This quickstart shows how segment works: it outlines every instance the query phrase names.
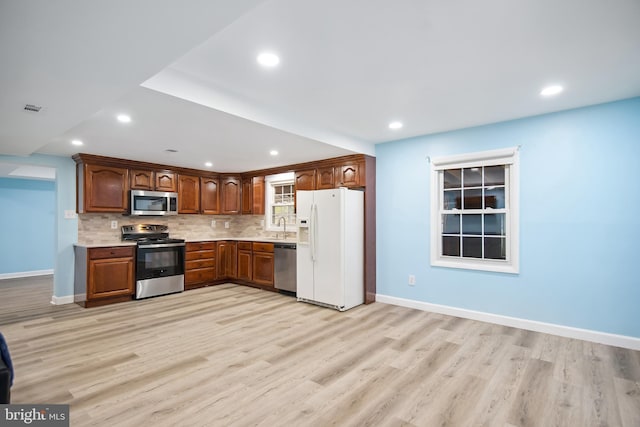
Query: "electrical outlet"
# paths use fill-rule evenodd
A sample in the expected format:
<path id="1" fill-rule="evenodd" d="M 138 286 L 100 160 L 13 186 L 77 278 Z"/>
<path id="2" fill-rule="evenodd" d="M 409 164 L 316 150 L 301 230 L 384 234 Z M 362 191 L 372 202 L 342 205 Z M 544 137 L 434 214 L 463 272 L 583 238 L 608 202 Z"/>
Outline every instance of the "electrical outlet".
<path id="1" fill-rule="evenodd" d="M 409 275 L 408 282 L 409 285 L 414 286 L 415 286 L 416 278 L 415 280 L 415 275 Z"/>
<path id="2" fill-rule="evenodd" d="M 64 218 L 67 219 L 76 219 L 77 217 L 77 213 L 73 210 L 65 210 L 64 213 Z"/>
<path id="3" fill-rule="evenodd" d="M 216 220 L 211 220 L 211 226 L 212 228 L 216 228 Z"/>
<path id="4" fill-rule="evenodd" d="M 112 220 L 114 221 L 111 221 L 111 229 L 117 229 L 118 227 L 118 222 L 116 220 Z"/>
<path id="5" fill-rule="evenodd" d="M 230 227 L 230 223 L 231 222 L 227 221 L 224 223 L 225 229 L 231 228 Z"/>

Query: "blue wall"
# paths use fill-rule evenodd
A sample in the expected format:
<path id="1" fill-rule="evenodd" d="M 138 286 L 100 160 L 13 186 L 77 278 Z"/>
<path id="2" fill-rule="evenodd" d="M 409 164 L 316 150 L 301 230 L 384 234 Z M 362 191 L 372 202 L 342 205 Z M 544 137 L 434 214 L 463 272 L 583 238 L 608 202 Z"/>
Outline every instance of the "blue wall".
<path id="1" fill-rule="evenodd" d="M 640 337 L 640 164 L 640 97 L 627 100 L 484 126 L 380 144 L 376 147 L 377 167 L 377 255 L 378 275 L 377 290 L 379 294 L 507 316 L 636 337 Z M 511 147 L 520 145 L 520 275 L 430 267 L 430 164 L 425 158 Z M 416 287 L 407 285 L 408 274 L 416 274 Z"/>
<path id="2" fill-rule="evenodd" d="M 3 227 L 3 238 L 0 244 L 0 274 L 7 273 L 26 272 L 40 270 L 53 270 L 54 266 L 55 240 L 55 183 L 52 181 L 0 178 L 0 216 Z"/>
<path id="3" fill-rule="evenodd" d="M 76 211 L 76 189 L 75 162 L 69 157 L 63 157 L 34 154 L 26 157 L 0 155 L 0 162 L 52 167 L 56 169 L 55 190 L 55 219 L 54 288 L 54 297 L 72 297 L 74 292 L 74 254 L 73 245 L 77 243 L 78 233 L 78 226 L 77 219 L 64 219 L 64 210 Z"/>

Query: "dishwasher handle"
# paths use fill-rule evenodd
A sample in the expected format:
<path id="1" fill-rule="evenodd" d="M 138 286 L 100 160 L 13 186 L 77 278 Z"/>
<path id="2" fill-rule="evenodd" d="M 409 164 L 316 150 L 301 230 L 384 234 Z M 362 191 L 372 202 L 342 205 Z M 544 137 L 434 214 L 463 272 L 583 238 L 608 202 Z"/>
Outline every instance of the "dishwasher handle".
<path id="1" fill-rule="evenodd" d="M 274 243 L 274 249 L 297 249 L 296 243 Z"/>

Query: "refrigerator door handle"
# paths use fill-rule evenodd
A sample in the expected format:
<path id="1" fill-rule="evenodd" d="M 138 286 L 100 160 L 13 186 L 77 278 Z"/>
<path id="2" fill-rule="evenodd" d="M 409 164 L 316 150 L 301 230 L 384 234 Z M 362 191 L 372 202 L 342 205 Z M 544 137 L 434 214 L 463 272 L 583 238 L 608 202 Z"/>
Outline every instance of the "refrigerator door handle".
<path id="1" fill-rule="evenodd" d="M 316 233 L 317 227 L 317 206 L 314 202 L 311 207 L 310 230 L 310 237 L 311 257 L 313 262 L 317 261 L 316 260 L 316 243 L 317 231 Z"/>

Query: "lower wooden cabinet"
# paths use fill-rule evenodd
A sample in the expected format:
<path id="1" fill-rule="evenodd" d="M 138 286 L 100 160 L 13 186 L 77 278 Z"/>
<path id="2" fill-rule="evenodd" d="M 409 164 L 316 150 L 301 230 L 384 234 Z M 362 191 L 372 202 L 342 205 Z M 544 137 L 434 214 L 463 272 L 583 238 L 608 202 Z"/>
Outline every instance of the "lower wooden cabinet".
<path id="1" fill-rule="evenodd" d="M 252 261 L 253 276 L 252 281 L 257 284 L 272 287 L 274 286 L 274 245 L 271 243 L 265 243 L 253 242 L 253 254 Z"/>
<path id="2" fill-rule="evenodd" d="M 237 276 L 237 245 L 235 241 L 217 241 L 217 278 L 221 280 L 224 279 L 235 279 Z"/>
<path id="3" fill-rule="evenodd" d="M 134 259 L 136 246 L 104 247 L 89 248 L 78 246 L 75 249 L 76 267 L 74 289 L 74 301 L 86 307 L 90 307 L 129 300 L 133 299 L 135 280 L 135 266 Z"/>
<path id="4" fill-rule="evenodd" d="M 241 242 L 237 242 L 237 279 L 250 284 L 256 284 L 269 287 L 274 287 L 274 246 L 272 243 L 250 242 Z"/>
<path id="5" fill-rule="evenodd" d="M 216 270 L 216 242 L 187 242 L 185 249 L 185 290 L 205 286 L 215 281 L 217 277 Z"/>
<path id="6" fill-rule="evenodd" d="M 252 249 L 251 242 L 238 242 L 237 245 L 238 252 L 237 259 L 237 278 L 240 280 L 251 281 L 253 276 L 252 271 Z"/>

